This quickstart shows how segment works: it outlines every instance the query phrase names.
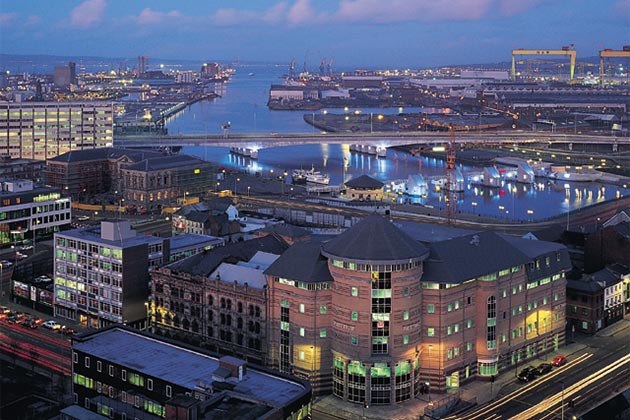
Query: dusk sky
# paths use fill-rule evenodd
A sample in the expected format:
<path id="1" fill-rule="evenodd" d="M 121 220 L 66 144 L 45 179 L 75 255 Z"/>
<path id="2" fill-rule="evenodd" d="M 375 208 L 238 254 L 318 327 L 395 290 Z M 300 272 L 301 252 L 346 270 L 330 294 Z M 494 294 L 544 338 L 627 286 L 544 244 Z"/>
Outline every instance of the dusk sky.
<path id="1" fill-rule="evenodd" d="M 286 0 L 226 0 L 204 1 L 141 0 L 31 1 L 4 0 L 0 12 L 0 53 L 114 57 L 134 57 L 142 54 L 154 58 L 229 61 L 259 61 L 286 63 L 294 57 L 300 70 L 306 57 L 309 67 L 315 69 L 323 57 L 334 58 L 334 67 L 399 68 L 414 68 L 454 64 L 468 64 L 509 61 L 512 48 L 556 49 L 573 44 L 579 57 L 594 56 L 603 48 L 621 49 L 623 45 L 630 45 L 630 0 Z"/>

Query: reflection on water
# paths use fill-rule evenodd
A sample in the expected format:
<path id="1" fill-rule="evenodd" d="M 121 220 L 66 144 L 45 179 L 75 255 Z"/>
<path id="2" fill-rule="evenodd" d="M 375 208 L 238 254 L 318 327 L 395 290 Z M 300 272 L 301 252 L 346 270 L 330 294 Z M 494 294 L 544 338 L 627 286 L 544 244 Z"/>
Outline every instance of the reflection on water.
<path id="1" fill-rule="evenodd" d="M 272 171 L 289 172 L 295 168 L 314 168 L 330 175 L 332 186 L 364 174 L 379 180 L 388 185 L 395 180 L 406 180 L 409 175 L 421 173 L 427 180 L 429 189 L 426 197 L 399 196 L 399 201 L 445 209 L 444 191 L 437 188 L 429 180 L 445 177 L 445 162 L 436 158 L 418 157 L 391 149 L 387 151 L 387 159 L 378 159 L 374 156 L 350 152 L 348 145 L 324 144 L 279 147 L 260 150 L 258 161 L 230 153 L 228 148 L 195 146 L 183 148 L 182 152 L 200 157 L 222 166 L 241 169 L 268 177 Z M 540 220 L 596 203 L 629 195 L 628 188 L 592 182 L 561 182 L 537 177 L 535 184 L 523 184 L 504 179 L 500 187 L 485 187 L 467 182 L 464 191 L 457 194 L 456 211 L 490 216 L 511 220 Z M 463 174 L 478 173 L 482 168 L 459 166 Z"/>

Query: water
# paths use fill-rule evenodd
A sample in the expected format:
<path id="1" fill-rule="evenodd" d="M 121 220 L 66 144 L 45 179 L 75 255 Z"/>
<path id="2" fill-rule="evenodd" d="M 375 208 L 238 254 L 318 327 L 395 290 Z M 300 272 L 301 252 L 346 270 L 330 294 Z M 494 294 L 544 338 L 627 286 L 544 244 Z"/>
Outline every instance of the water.
<path id="1" fill-rule="evenodd" d="M 417 157 L 389 148 L 386 159 L 349 152 L 349 145 L 307 144 L 298 146 L 279 147 L 259 150 L 258 161 L 231 154 L 228 148 L 222 147 L 192 146 L 183 148 L 182 153 L 193 155 L 229 168 L 244 169 L 267 176 L 273 171 L 277 174 L 297 168 L 315 168 L 330 175 L 332 186 L 360 175 L 366 174 L 387 184 L 394 180 L 407 179 L 408 175 L 422 173 L 425 177 L 445 175 L 445 162 L 433 158 Z M 282 83 L 281 76 L 286 69 L 273 66 L 251 66 L 239 70 L 228 83 L 216 85 L 217 92 L 222 96 L 211 101 L 198 102 L 166 123 L 170 133 L 203 134 L 217 134 L 222 132 L 222 124 L 230 122 L 232 132 L 245 133 L 310 133 L 315 129 L 303 121 L 304 111 L 271 111 L 266 106 L 270 84 Z M 464 192 L 457 195 L 456 211 L 492 216 L 510 220 L 539 220 L 576 210 L 584 206 L 629 195 L 630 190 L 619 186 L 580 182 L 560 183 L 541 178 L 534 185 L 505 183 L 501 188 L 483 187 L 467 184 Z M 400 197 L 411 202 L 437 208 L 445 208 L 443 192 L 436 191 L 429 182 L 429 192 L 427 196 L 418 198 Z M 399 109 L 360 109 L 364 113 L 398 114 Z M 463 173 L 480 172 L 482 168 L 460 167 Z M 425 112 L 428 110 L 405 108 L 404 112 Z M 327 111 L 341 113 L 345 111 L 332 109 Z"/>

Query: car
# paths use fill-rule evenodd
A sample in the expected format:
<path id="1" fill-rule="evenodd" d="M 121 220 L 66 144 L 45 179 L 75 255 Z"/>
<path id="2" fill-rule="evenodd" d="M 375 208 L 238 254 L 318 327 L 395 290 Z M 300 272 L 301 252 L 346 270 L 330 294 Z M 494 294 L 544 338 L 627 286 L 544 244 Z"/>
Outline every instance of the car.
<path id="1" fill-rule="evenodd" d="M 90 220 L 90 217 L 85 215 L 81 215 L 83 216 L 78 216 L 77 219 L 79 221 L 85 221 Z"/>
<path id="2" fill-rule="evenodd" d="M 552 369 L 552 365 L 549 363 L 542 363 L 538 365 L 535 370 L 536 371 L 536 375 L 539 376 L 543 375 L 551 371 Z"/>
<path id="3" fill-rule="evenodd" d="M 536 378 L 535 372 L 535 368 L 531 367 L 526 367 L 519 373 L 517 377 L 520 381 L 524 382 L 528 382 Z"/>
<path id="4" fill-rule="evenodd" d="M 61 333 L 61 334 L 68 335 L 72 335 L 76 333 L 76 332 L 74 329 L 67 327 L 64 325 L 57 331 Z"/>
<path id="5" fill-rule="evenodd" d="M 53 320 L 50 320 L 45 322 L 41 325 L 43 326 L 50 329 L 55 330 L 57 330 L 61 328 L 61 325 L 57 323 L 57 322 Z"/>
<path id="6" fill-rule="evenodd" d="M 557 367 L 560 366 L 561 366 L 567 363 L 567 360 L 565 356 L 561 355 L 556 355 L 551 362 L 552 365 Z"/>

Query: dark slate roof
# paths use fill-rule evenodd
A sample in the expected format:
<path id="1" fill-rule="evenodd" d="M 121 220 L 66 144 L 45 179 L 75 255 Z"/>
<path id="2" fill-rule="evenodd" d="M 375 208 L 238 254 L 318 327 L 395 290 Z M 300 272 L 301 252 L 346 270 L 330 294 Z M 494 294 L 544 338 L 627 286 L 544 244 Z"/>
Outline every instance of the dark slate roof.
<path id="1" fill-rule="evenodd" d="M 358 189 L 381 189 L 384 184 L 380 181 L 366 175 L 362 175 L 352 179 L 344 183 L 346 187 Z"/>
<path id="2" fill-rule="evenodd" d="M 220 197 L 207 201 L 207 206 L 208 210 L 212 210 L 216 211 L 225 212 L 230 206 L 234 205 L 232 198 L 228 197 Z"/>
<path id="3" fill-rule="evenodd" d="M 170 156 L 152 157 L 130 165 L 125 167 L 125 169 L 141 171 L 152 171 L 171 168 L 189 166 L 197 164 L 205 166 L 207 163 L 200 159 L 186 155 L 168 155 Z"/>
<path id="4" fill-rule="evenodd" d="M 556 243 L 537 240 L 526 239 L 507 235 L 500 235 L 507 241 L 529 257 L 531 261 L 540 260 L 538 267 L 533 268 L 528 265 L 526 269 L 528 273 L 528 280 L 533 281 L 549 277 L 562 271 L 569 271 L 572 266 L 568 250 L 564 245 Z M 546 263 L 546 257 L 549 257 L 549 267 Z M 561 260 L 558 262 L 558 252 Z"/>
<path id="5" fill-rule="evenodd" d="M 270 253 L 276 255 L 280 255 L 286 251 L 288 247 L 286 243 L 280 239 L 272 235 L 263 237 L 242 242 L 232 243 L 228 244 L 222 247 L 217 247 L 192 256 L 168 265 L 167 267 L 173 271 L 178 271 L 207 277 L 224 261 L 235 263 L 241 261 L 248 261 L 259 251 Z"/>
<path id="6" fill-rule="evenodd" d="M 611 227 L 611 229 L 615 231 L 618 235 L 626 239 L 630 239 L 630 223 L 626 222 L 621 222 Z"/>
<path id="7" fill-rule="evenodd" d="M 527 255 L 511 244 L 495 232 L 485 231 L 444 241 L 429 243 L 430 255 L 425 262 L 422 280 L 428 282 L 458 284 L 477 277 L 491 274 L 507 268 L 527 263 L 530 259 Z"/>
<path id="8" fill-rule="evenodd" d="M 407 263 L 411 259 L 425 259 L 429 253 L 427 247 L 409 236 L 387 219 L 377 214 L 373 214 L 365 218 L 344 232 L 323 245 L 323 254 L 328 257 L 339 258 L 356 261 L 365 261 L 366 263 L 377 264 Z"/>
<path id="9" fill-rule="evenodd" d="M 204 201 L 196 203 L 190 204 L 183 206 L 175 212 L 175 215 L 186 216 L 193 212 L 205 212 L 209 211 L 208 202 Z"/>
<path id="10" fill-rule="evenodd" d="M 311 235 L 310 231 L 294 225 L 283 223 L 278 223 L 266 227 L 260 230 L 263 232 L 271 233 L 275 233 L 282 236 L 287 236 L 293 238 L 298 238 L 307 236 Z"/>
<path id="11" fill-rule="evenodd" d="M 610 271 L 609 269 L 605 268 L 591 274 L 590 276 L 593 281 L 598 283 L 603 286 L 603 288 L 609 287 L 618 283 L 622 280 L 619 275 Z"/>
<path id="12" fill-rule="evenodd" d="M 131 160 L 136 162 L 151 157 L 156 157 L 163 156 L 163 153 L 150 150 L 140 150 L 117 148 L 105 147 L 103 148 L 99 148 L 80 150 L 76 150 L 68 152 L 50 159 L 48 161 L 59 162 L 75 162 L 96 160 L 117 159 L 126 155 Z"/>
<path id="13" fill-rule="evenodd" d="M 581 292 L 593 294 L 592 293 L 602 292 L 604 289 L 601 285 L 596 282 L 583 278 L 577 280 L 567 279 L 567 287 L 566 285 L 567 290 L 573 290 Z"/>
<path id="14" fill-rule="evenodd" d="M 327 259 L 321 255 L 321 245 L 314 243 L 296 243 L 285 252 L 263 272 L 268 275 L 282 277 L 291 280 L 306 282 L 332 282 L 333 280 L 328 268 Z"/>
<path id="15" fill-rule="evenodd" d="M 192 211 L 186 215 L 186 219 L 193 222 L 200 223 L 206 223 L 209 219 L 209 214 L 206 212 Z"/>

